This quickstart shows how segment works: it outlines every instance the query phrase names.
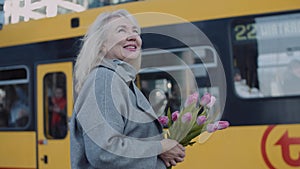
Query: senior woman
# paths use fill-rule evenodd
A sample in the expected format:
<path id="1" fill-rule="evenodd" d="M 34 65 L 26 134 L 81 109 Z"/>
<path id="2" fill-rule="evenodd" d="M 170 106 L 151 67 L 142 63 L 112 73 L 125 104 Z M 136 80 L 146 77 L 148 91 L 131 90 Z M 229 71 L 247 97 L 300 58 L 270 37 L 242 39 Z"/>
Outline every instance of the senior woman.
<path id="1" fill-rule="evenodd" d="M 184 147 L 174 140 L 167 139 L 163 139 L 162 134 L 162 127 L 157 120 L 157 116 L 147 100 L 136 86 L 134 80 L 141 63 L 141 51 L 142 41 L 140 35 L 140 28 L 133 16 L 129 14 L 126 10 L 118 10 L 111 12 L 107 12 L 100 14 L 91 26 L 83 39 L 83 43 L 75 65 L 74 76 L 75 74 L 75 90 L 77 97 L 75 102 L 73 115 L 70 123 L 71 141 L 71 165 L 73 169 L 90 169 L 94 168 L 109 169 L 164 169 L 169 166 L 174 166 L 178 163 L 184 161 L 185 151 Z"/>

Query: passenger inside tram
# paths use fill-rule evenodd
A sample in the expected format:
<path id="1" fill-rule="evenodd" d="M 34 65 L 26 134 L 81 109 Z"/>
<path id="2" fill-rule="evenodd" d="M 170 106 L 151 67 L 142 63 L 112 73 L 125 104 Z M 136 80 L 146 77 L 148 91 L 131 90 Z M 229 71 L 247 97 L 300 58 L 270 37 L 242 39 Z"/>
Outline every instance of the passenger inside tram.
<path id="1" fill-rule="evenodd" d="M 234 75 L 234 81 L 235 89 L 237 93 L 239 96 L 247 98 L 252 97 L 262 97 L 262 95 L 258 89 L 259 88 L 253 87 L 251 87 L 247 85 L 247 80 L 243 78 L 242 77 L 239 70 L 237 69 L 236 68 Z"/>
<path id="2" fill-rule="evenodd" d="M 49 97 L 49 101 L 50 127 L 50 135 L 55 138 L 61 138 L 65 137 L 67 131 L 66 122 L 66 100 L 63 88 L 62 87 L 58 87 L 54 89 L 53 95 L 50 99 Z"/>

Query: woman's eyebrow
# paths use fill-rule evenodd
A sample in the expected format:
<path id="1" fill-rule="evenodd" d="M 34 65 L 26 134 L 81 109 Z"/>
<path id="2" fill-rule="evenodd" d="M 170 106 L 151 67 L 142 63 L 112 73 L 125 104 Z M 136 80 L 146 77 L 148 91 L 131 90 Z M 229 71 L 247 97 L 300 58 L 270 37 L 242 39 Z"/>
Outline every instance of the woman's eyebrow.
<path id="1" fill-rule="evenodd" d="M 116 27 L 116 29 L 123 28 L 127 28 L 127 26 L 125 25 L 120 25 Z"/>
<path id="2" fill-rule="evenodd" d="M 140 29 L 136 26 L 131 27 L 134 29 Z"/>
<path id="3" fill-rule="evenodd" d="M 126 28 L 125 29 L 129 27 L 126 25 L 120 25 L 115 28 L 117 29 L 122 28 Z M 136 26 L 132 26 L 132 29 L 140 29 Z"/>

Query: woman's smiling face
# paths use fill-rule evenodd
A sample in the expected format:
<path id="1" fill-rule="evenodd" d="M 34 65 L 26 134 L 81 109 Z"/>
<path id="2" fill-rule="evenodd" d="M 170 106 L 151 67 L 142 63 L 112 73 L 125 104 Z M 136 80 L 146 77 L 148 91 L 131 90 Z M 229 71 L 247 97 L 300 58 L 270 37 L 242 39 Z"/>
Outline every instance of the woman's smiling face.
<path id="1" fill-rule="evenodd" d="M 135 24 L 128 18 L 124 17 L 117 17 L 119 18 L 114 18 L 110 21 L 108 29 L 107 39 L 105 43 L 104 42 L 104 47 L 107 51 L 105 58 L 118 59 L 126 61 L 136 59 L 141 56 L 141 51 L 142 41 L 140 35 L 140 28 Z"/>

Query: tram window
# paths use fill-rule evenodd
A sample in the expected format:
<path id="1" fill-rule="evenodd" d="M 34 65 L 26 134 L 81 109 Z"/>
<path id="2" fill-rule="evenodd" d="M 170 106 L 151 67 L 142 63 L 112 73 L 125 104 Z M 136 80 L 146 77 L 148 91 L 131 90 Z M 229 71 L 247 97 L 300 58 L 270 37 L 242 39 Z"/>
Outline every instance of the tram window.
<path id="1" fill-rule="evenodd" d="M 28 80 L 27 69 L 23 68 L 6 68 L 0 71 L 0 110 L 0 129 L 11 129 L 9 128 L 24 129 L 28 125 L 31 117 L 29 106 L 28 87 Z"/>
<path id="2" fill-rule="evenodd" d="M 67 112 L 66 107 L 67 103 L 66 96 L 66 77 L 64 73 L 60 72 L 56 72 L 54 73 L 49 73 L 45 75 L 44 80 L 44 131 L 47 138 L 52 139 L 60 139 L 65 137 L 67 133 L 68 126 L 67 125 Z"/>
<path id="3" fill-rule="evenodd" d="M 166 74 L 165 75 L 165 77 L 147 79 L 143 74 L 139 77 L 141 77 L 141 90 L 149 101 L 154 111 L 159 115 L 165 114 L 169 108 L 172 113 L 173 111 L 180 110 L 181 102 L 181 94 L 177 84 Z M 149 76 L 156 77 L 153 74 Z M 163 72 L 160 72 L 160 74 L 164 74 Z"/>
<path id="4" fill-rule="evenodd" d="M 300 16 L 299 12 L 294 14 L 284 14 L 272 16 L 267 16 L 252 18 L 246 18 L 235 20 L 232 23 L 234 74 L 233 76 L 236 92 L 240 96 L 245 98 L 254 97 L 271 97 L 297 95 L 300 94 L 300 30 Z"/>
<path id="5" fill-rule="evenodd" d="M 0 70 L 0 81 L 11 80 L 20 80 L 25 79 L 26 81 L 27 77 L 27 73 L 26 69 L 22 68 L 19 68 L 15 69 L 8 69 Z"/>
<path id="6" fill-rule="evenodd" d="M 142 68 L 137 79 L 140 84 L 141 90 L 149 100 L 153 108 L 158 114 L 167 113 L 168 109 L 172 112 L 179 110 L 183 105 L 188 95 L 198 91 L 200 95 L 209 92 L 219 98 L 219 86 L 211 86 L 206 68 L 214 69 L 217 65 L 216 60 L 216 52 L 212 48 L 205 46 L 197 46 L 199 47 L 187 48 L 180 48 L 165 50 L 143 51 Z M 220 105 L 217 101 L 216 108 Z M 204 62 L 206 65 L 204 68 Z"/>

